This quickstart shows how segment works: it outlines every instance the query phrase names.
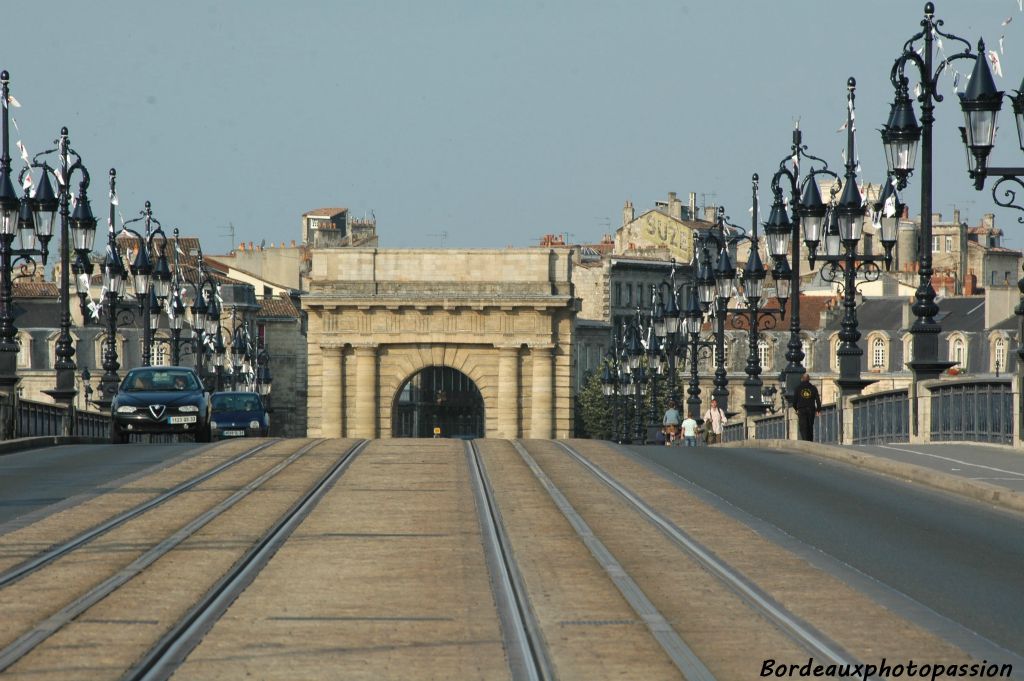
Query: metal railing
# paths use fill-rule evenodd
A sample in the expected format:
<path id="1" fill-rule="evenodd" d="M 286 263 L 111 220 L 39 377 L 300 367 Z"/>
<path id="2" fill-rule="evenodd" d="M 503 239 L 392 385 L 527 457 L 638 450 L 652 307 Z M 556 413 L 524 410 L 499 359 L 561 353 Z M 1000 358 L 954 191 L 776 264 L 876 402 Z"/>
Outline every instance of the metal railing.
<path id="1" fill-rule="evenodd" d="M 909 393 L 907 389 L 874 393 L 852 398 L 853 420 L 852 444 L 904 443 L 909 442 L 910 405 Z"/>
<path id="2" fill-rule="evenodd" d="M 110 437 L 111 419 L 110 414 L 97 412 L 93 412 L 77 411 L 74 435 L 82 437 L 88 437 L 105 439 Z"/>
<path id="3" fill-rule="evenodd" d="M 55 404 L 19 399 L 17 403 L 17 422 L 16 437 L 31 437 L 58 436 L 63 434 L 63 423 L 67 413 L 66 409 Z M 74 434 L 81 437 L 108 438 L 110 433 L 110 414 L 75 410 Z"/>
<path id="4" fill-rule="evenodd" d="M 66 412 L 64 408 L 51 403 L 44 403 L 21 399 L 17 403 L 17 427 L 15 433 L 15 437 L 56 436 L 62 434 L 63 422 Z"/>
<path id="5" fill-rule="evenodd" d="M 1013 396 L 1011 380 L 987 380 L 944 381 L 931 387 L 931 441 L 974 441 L 1013 444 Z"/>
<path id="6" fill-rule="evenodd" d="M 738 441 L 742 441 L 746 439 L 746 424 L 741 421 L 734 423 L 729 423 L 725 425 L 722 438 L 723 442 Z"/>
<path id="7" fill-rule="evenodd" d="M 786 416 L 782 414 L 755 419 L 755 438 L 759 440 L 770 439 L 786 439 Z"/>
<path id="8" fill-rule="evenodd" d="M 815 442 L 835 444 L 841 442 L 841 421 L 840 417 L 841 413 L 836 404 L 822 405 L 821 413 L 816 416 L 814 423 L 813 436 Z"/>

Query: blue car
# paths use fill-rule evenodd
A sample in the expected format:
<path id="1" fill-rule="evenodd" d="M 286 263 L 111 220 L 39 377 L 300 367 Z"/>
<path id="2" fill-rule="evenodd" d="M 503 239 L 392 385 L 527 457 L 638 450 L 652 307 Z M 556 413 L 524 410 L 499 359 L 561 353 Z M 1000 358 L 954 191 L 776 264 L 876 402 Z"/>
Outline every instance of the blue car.
<path id="1" fill-rule="evenodd" d="M 210 425 L 211 436 L 214 440 L 238 437 L 266 437 L 269 433 L 269 415 L 260 395 L 255 392 L 228 391 L 214 393 L 211 398 L 212 413 Z"/>

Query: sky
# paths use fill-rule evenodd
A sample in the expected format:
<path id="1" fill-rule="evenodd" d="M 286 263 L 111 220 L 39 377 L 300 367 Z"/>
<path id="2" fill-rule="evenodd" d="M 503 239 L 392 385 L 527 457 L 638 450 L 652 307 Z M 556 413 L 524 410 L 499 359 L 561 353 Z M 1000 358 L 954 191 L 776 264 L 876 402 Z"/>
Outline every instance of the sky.
<path id="1" fill-rule="evenodd" d="M 893 97 L 889 72 L 905 41 L 920 29 L 924 0 L 811 1 L 691 0 L 290 0 L 177 0 L 172 3 L 114 0 L 97 3 L 59 1 L 7 3 L 0 66 L 10 72 L 18 128 L 10 127 L 15 174 L 21 166 L 14 140 L 21 139 L 31 155 L 49 148 L 64 124 L 92 177 L 89 197 L 102 226 L 107 213 L 107 171 L 117 168 L 120 214 L 131 220 L 149 199 L 162 226 L 202 238 L 206 252 L 225 253 L 234 241 L 278 243 L 300 238 L 301 213 L 320 207 L 347 207 L 353 217 L 375 216 L 382 248 L 531 246 L 547 233 L 565 234 L 573 242 L 595 242 L 620 225 L 626 199 L 641 213 L 673 190 L 684 200 L 695 191 L 698 204 L 722 204 L 735 224 L 750 225 L 751 174 L 761 174 L 761 218 L 768 217 L 771 175 L 789 152 L 792 128 L 798 119 L 809 151 L 840 170 L 845 146 L 846 80 L 855 76 L 861 181 L 881 182 L 885 169 L 879 133 Z M 996 209 L 989 188 L 977 193 L 967 178 L 958 130 L 963 120 L 949 73 L 941 80 L 935 127 L 935 212 L 976 224 L 983 213 L 995 212 L 1011 246 L 1024 248 L 1024 229 L 1013 210 Z M 944 30 L 997 51 L 1003 35 L 999 88 L 1014 92 L 1024 75 L 1024 15 L 1017 0 L 938 0 L 936 11 Z M 1008 103 L 1004 105 L 993 165 L 1024 165 Z M 913 215 L 920 211 L 920 185 L 915 175 L 903 196 Z M 971 64 L 955 67 L 966 77 Z"/>

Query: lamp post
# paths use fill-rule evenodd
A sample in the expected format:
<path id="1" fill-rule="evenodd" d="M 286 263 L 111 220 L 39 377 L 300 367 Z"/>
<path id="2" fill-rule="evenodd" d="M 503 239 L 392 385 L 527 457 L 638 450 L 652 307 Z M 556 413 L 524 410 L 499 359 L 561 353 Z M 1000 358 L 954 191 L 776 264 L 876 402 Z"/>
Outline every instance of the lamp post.
<path id="1" fill-rule="evenodd" d="M 100 380 L 99 391 L 100 398 L 93 402 L 102 409 L 109 409 L 117 390 L 120 380 L 118 373 L 120 366 L 117 353 L 117 339 L 118 327 L 133 324 L 135 320 L 134 312 L 129 308 L 120 307 L 121 302 L 124 298 L 125 284 L 128 274 L 118 248 L 114 225 L 116 200 L 116 169 L 111 168 L 109 174 L 110 199 L 109 203 L 108 236 L 105 257 L 101 268 L 103 279 L 103 298 L 101 302 L 101 315 L 106 315 L 106 325 L 102 367 L 104 372 Z"/>
<path id="2" fill-rule="evenodd" d="M 35 255 L 45 266 L 53 227 L 53 215 L 45 213 L 35 216 L 36 204 L 29 196 L 27 183 L 24 196 L 19 202 L 11 177 L 11 159 L 9 153 L 9 73 L 5 70 L 0 73 L 0 96 L 2 100 L 2 148 L 0 158 L 0 440 L 13 438 L 15 434 L 16 414 L 16 400 L 20 378 L 17 374 L 17 358 L 20 348 L 17 338 L 13 305 L 13 266 L 19 261 L 23 262 L 22 270 L 27 274 L 34 273 L 36 268 Z M 20 249 L 13 246 L 16 233 L 20 239 Z M 44 174 L 43 182 L 49 182 Z"/>
<path id="3" fill-rule="evenodd" d="M 696 286 L 690 286 L 687 295 L 688 304 L 685 313 L 685 331 L 689 340 L 690 379 L 688 388 L 687 409 L 688 415 L 696 421 L 701 421 L 701 402 L 700 398 L 701 390 L 699 383 L 699 359 L 710 357 L 716 346 L 716 341 L 703 339 L 700 336 L 704 321 L 704 314 Z"/>
<path id="4" fill-rule="evenodd" d="M 864 207 L 856 179 L 855 126 L 855 79 L 851 77 L 848 81 L 847 153 L 842 193 L 838 203 L 830 207 L 825 224 L 825 255 L 817 254 L 818 243 L 805 237 L 811 261 L 819 260 L 829 265 L 822 268 L 821 275 L 824 280 L 839 284 L 843 293 L 844 314 L 839 335 L 841 343 L 837 353 L 840 370 L 837 384 L 844 395 L 857 392 L 876 381 L 860 378 L 862 351 L 858 344 L 860 336 L 856 314 L 856 291 L 858 275 L 866 281 L 876 281 L 880 274 L 879 263 L 884 263 L 887 270 L 891 268 L 892 252 L 896 239 L 896 224 L 899 216 L 898 199 L 890 179 L 886 181 L 881 197 L 882 207 L 881 213 L 886 213 L 885 223 L 880 225 L 884 255 L 878 256 L 866 253 L 856 254 L 863 232 Z"/>
<path id="5" fill-rule="evenodd" d="M 603 394 L 607 401 L 612 418 L 611 431 L 611 441 L 620 442 L 619 436 L 620 410 L 620 386 L 619 377 L 620 373 L 618 339 L 617 330 L 613 327 L 611 334 L 610 344 L 603 363 L 601 378 Z"/>
<path id="6" fill-rule="evenodd" d="M 649 363 L 652 356 L 657 357 L 659 371 L 662 354 L 668 363 L 667 371 L 668 377 L 667 398 L 679 405 L 680 399 L 677 384 L 677 361 L 685 366 L 688 341 L 683 325 L 684 315 L 679 306 L 679 296 L 683 286 L 676 286 L 676 262 L 673 258 L 668 280 L 661 282 L 660 286 L 652 286 L 652 296 L 654 303 L 651 319 L 652 336 L 655 340 L 648 349 Z M 668 286 L 668 296 L 663 295 L 663 288 Z"/>
<path id="7" fill-rule="evenodd" d="M 744 408 L 748 416 L 759 416 L 765 414 L 766 406 L 762 396 L 763 381 L 760 377 L 762 370 L 759 348 L 761 328 L 774 328 L 776 317 L 783 320 L 791 285 L 791 273 L 783 255 L 773 271 L 773 278 L 776 284 L 776 297 L 779 302 L 779 308 L 766 308 L 763 294 L 763 286 L 767 273 L 760 256 L 760 246 L 758 234 L 758 197 L 759 177 L 755 173 L 752 178 L 752 224 L 749 238 L 750 254 L 743 270 L 743 297 L 747 308 L 732 310 L 735 327 L 737 318 L 744 320 L 748 333 L 748 356 L 745 370 L 747 377 L 744 382 Z"/>
<path id="8" fill-rule="evenodd" d="M 121 230 L 130 234 L 137 240 L 137 250 L 130 269 L 134 280 L 134 291 L 141 308 L 143 337 L 142 342 L 142 366 L 152 365 L 152 350 L 155 331 L 159 326 L 161 307 L 169 296 L 171 285 L 171 274 L 166 254 L 168 240 L 159 221 L 154 217 L 150 201 L 146 201 L 144 208 L 137 217 L 124 223 Z M 145 236 L 128 226 L 137 222 L 143 222 L 145 227 Z M 156 243 L 158 236 L 161 242 L 158 249 Z"/>
<path id="9" fill-rule="evenodd" d="M 939 359 L 938 349 L 940 326 L 934 319 L 939 311 L 931 281 L 933 270 L 931 247 L 932 237 L 932 178 L 933 174 L 932 139 L 935 103 L 943 99 L 938 90 L 938 79 L 950 64 L 961 59 L 973 59 L 982 64 L 986 61 L 984 54 L 973 55 L 969 41 L 939 30 L 944 22 L 935 19 L 934 3 L 926 2 L 921 23 L 922 30 L 907 40 L 900 55 L 893 64 L 890 79 L 896 91 L 889 118 L 881 133 L 888 171 L 896 180 L 898 189 L 904 189 L 914 168 L 919 144 L 921 153 L 921 225 L 918 242 L 919 283 L 912 308 L 915 319 L 910 329 L 912 340 L 912 360 L 907 363 L 913 372 L 915 382 L 937 377 L 955 363 Z M 908 64 L 918 71 L 919 84 L 916 98 L 921 104 L 921 125 L 918 125 L 910 96 L 909 79 L 906 74 Z M 934 45 L 943 38 L 963 44 L 964 50 L 935 63 Z M 912 432 L 916 435 L 918 428 L 916 410 L 912 409 Z M 981 86 L 972 79 L 968 92 Z M 982 127 L 971 130 L 984 136 L 987 132 Z M 923 39 L 923 48 L 913 45 Z"/>
<path id="10" fill-rule="evenodd" d="M 788 287 L 791 298 L 790 321 L 790 333 L 786 355 L 787 364 L 780 374 L 784 401 L 791 404 L 797 388 L 805 371 L 803 346 L 800 323 L 800 245 L 803 234 L 819 234 L 824 212 L 817 183 L 818 175 L 827 175 L 837 179 L 836 174 L 829 170 L 827 162 L 808 153 L 802 142 L 802 134 L 798 125 L 793 131 L 791 152 L 782 159 L 772 179 L 773 201 L 771 212 L 765 226 L 765 232 L 768 251 L 774 262 L 773 274 L 777 285 L 785 288 L 784 281 L 788 272 L 790 283 Z M 791 220 L 785 204 L 783 185 L 784 180 L 788 186 L 793 215 Z M 800 178 L 801 167 L 808 165 L 803 159 L 811 161 L 810 169 Z M 787 252 L 792 259 L 792 266 L 787 262 Z M 821 213 L 811 206 L 822 206 Z M 814 167 L 816 162 L 822 167 Z"/>
<path id="11" fill-rule="evenodd" d="M 167 313 L 170 336 L 168 343 L 171 355 L 171 364 L 176 367 L 181 365 L 183 350 L 194 357 L 196 370 L 202 377 L 203 331 L 208 310 L 202 294 L 202 283 L 206 277 L 203 269 L 201 253 L 199 259 L 200 265 L 198 283 L 190 281 L 183 273 L 184 268 L 197 269 L 193 267 L 182 265 L 178 260 L 180 232 L 176 227 L 173 231 L 173 244 L 169 244 L 172 255 L 172 269 L 165 308 Z M 193 287 L 192 323 L 189 337 L 182 338 L 186 323 L 186 316 L 189 309 L 185 304 L 186 284 Z M 149 315 L 150 329 L 155 333 L 158 328 L 159 316 Z M 159 301 L 154 306 L 151 292 L 150 297 L 151 309 L 160 309 Z M 154 336 L 152 343 L 162 342 Z"/>
<path id="12" fill-rule="evenodd" d="M 714 355 L 715 363 L 712 396 L 724 412 L 728 412 L 728 382 L 724 347 L 725 325 L 728 302 L 734 288 L 736 271 L 729 251 L 735 252 L 736 242 L 728 238 L 725 231 L 727 224 L 723 208 L 719 207 L 717 222 L 715 228 L 702 232 L 697 232 L 695 236 L 701 248 L 701 264 L 698 271 L 697 284 L 698 298 L 703 309 L 714 321 L 715 350 Z M 712 269 L 711 247 L 716 248 L 716 261 Z"/>
<path id="13" fill-rule="evenodd" d="M 996 205 L 1024 212 L 1024 205 L 1017 203 L 1017 191 L 1024 188 L 1024 167 L 1006 167 L 990 166 L 987 161 L 995 143 L 996 121 L 1005 95 L 1010 100 L 1014 114 L 1020 151 L 1024 151 L 1024 80 L 1015 95 L 1009 96 L 996 89 L 985 55 L 984 41 L 979 41 L 977 57 L 967 91 L 960 94 L 961 107 L 965 117 L 965 126 L 960 128 L 961 138 L 965 146 L 968 174 L 977 190 L 982 190 L 989 176 L 997 178 L 991 188 L 992 199 Z M 1024 384 L 1024 276 L 1017 282 L 1021 297 L 1014 313 L 1018 316 L 1018 359 L 1017 364 L 1018 392 Z M 1024 430 L 1024 395 L 1020 404 L 1021 415 L 1017 428 L 1019 437 Z M 1024 217 L 1018 217 L 1018 223 L 1024 223 Z M 996 376 L 999 371 L 999 364 L 997 359 Z"/>
<path id="14" fill-rule="evenodd" d="M 626 335 L 625 352 L 631 379 L 629 386 L 631 388 L 630 393 L 634 398 L 634 441 L 638 444 L 643 444 L 645 439 L 643 423 L 643 399 L 647 382 L 647 374 L 643 362 L 645 353 L 642 340 L 641 318 L 639 308 L 632 321 L 626 328 Z"/>
<path id="15" fill-rule="evenodd" d="M 71 240 L 75 251 L 82 257 L 92 250 L 96 226 L 87 195 L 89 174 L 80 157 L 70 146 L 68 128 L 62 127 L 56 148 L 42 152 L 34 157 L 32 166 L 42 168 L 43 175 L 34 198 L 37 223 L 41 220 L 52 222 L 59 209 L 61 231 L 59 297 L 60 310 L 59 333 L 55 350 L 56 386 L 52 389 L 43 391 L 68 410 L 63 426 L 63 435 L 72 435 L 74 430 L 73 401 L 77 394 L 74 355 L 70 330 L 71 325 L 70 302 L 70 262 Z M 80 176 L 76 206 L 71 210 L 71 182 L 76 170 Z M 59 169 L 55 169 L 39 159 L 52 153 L 58 153 Z M 49 179 L 51 173 L 58 182 L 58 192 L 55 196 Z"/>

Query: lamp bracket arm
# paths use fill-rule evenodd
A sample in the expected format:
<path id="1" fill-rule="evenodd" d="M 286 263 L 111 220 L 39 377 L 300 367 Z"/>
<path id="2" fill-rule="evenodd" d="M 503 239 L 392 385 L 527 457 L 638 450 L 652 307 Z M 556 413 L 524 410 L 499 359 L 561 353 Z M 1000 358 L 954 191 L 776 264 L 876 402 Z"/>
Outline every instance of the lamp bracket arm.
<path id="1" fill-rule="evenodd" d="M 31 278 L 35 276 L 38 267 L 37 263 L 31 256 L 31 254 L 16 251 L 11 254 L 14 256 L 11 262 L 12 274 L 12 281 L 22 278 Z M 15 269 L 15 265 L 20 262 L 23 263 Z"/>
<path id="2" fill-rule="evenodd" d="M 74 151 L 69 149 L 70 153 L 74 154 L 75 158 L 75 162 L 68 167 L 68 177 L 70 177 L 77 168 L 81 172 L 82 178 L 79 183 L 79 197 L 82 198 L 86 197 L 87 190 L 90 184 L 90 176 L 88 170 L 82 163 L 80 158 Z"/>
<path id="3" fill-rule="evenodd" d="M 1017 190 L 1009 186 L 1003 187 L 1002 199 L 997 195 L 997 191 L 1004 183 L 1011 182 L 1024 189 L 1024 180 L 1021 179 L 1022 172 L 1017 172 L 1009 173 L 1001 172 L 999 178 L 992 187 L 992 196 L 995 203 L 1001 207 L 1012 208 L 1024 212 L 1024 206 L 1017 203 Z M 1013 170 L 1024 171 L 1024 168 L 1020 169 L 1006 169 L 992 168 L 991 171 L 1000 171 Z M 1024 224 L 1024 214 L 1016 220 L 1020 224 Z"/>

